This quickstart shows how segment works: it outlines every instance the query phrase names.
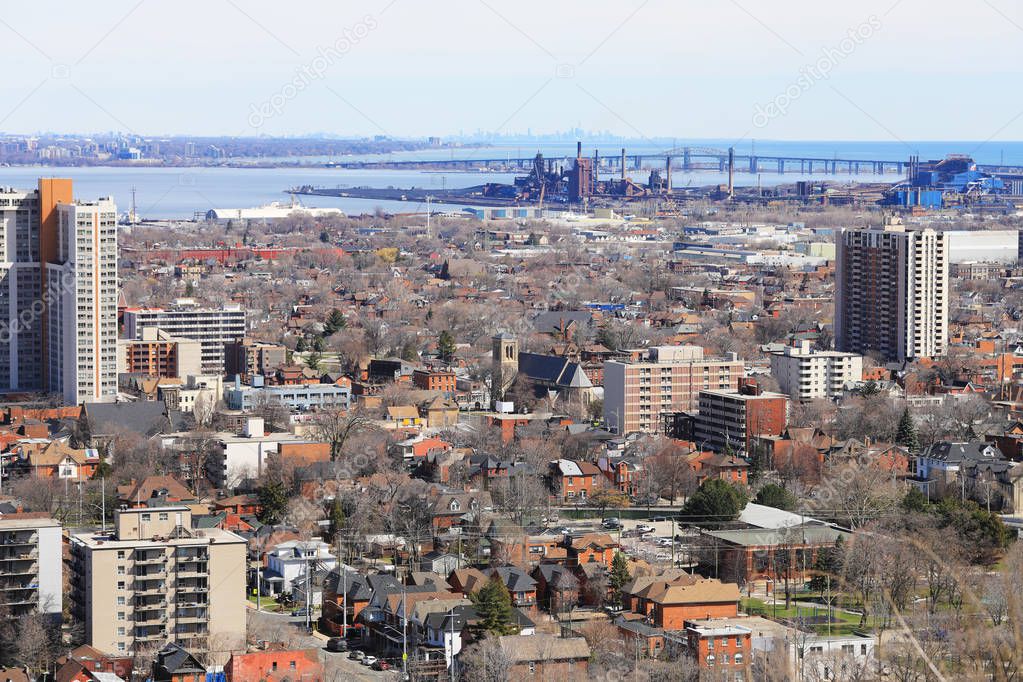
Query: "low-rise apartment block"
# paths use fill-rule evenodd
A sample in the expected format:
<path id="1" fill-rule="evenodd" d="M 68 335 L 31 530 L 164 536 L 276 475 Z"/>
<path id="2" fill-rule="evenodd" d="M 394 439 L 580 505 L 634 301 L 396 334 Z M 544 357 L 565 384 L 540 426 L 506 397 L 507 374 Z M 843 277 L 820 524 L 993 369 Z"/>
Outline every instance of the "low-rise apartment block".
<path id="1" fill-rule="evenodd" d="M 781 435 L 787 424 L 788 400 L 785 395 L 761 391 L 755 383 L 740 383 L 738 390 L 702 390 L 699 395 L 699 412 L 694 418 L 693 439 L 701 449 L 706 448 L 717 451 L 730 450 L 741 455 L 749 452 L 752 439 L 758 436 Z"/>
<path id="2" fill-rule="evenodd" d="M 847 386 L 862 379 L 863 356 L 853 353 L 810 349 L 810 342 L 805 340 L 798 346 L 787 346 L 782 350 L 771 353 L 771 374 L 777 381 L 781 391 L 794 400 L 805 401 L 817 399 L 835 399 L 841 396 Z"/>
<path id="3" fill-rule="evenodd" d="M 71 534 L 72 561 L 71 594 L 73 612 L 84 625 L 86 642 L 99 650 L 112 653 L 135 652 L 173 640 L 193 652 L 227 652 L 245 644 L 245 591 L 246 545 L 243 538 L 218 528 L 192 530 L 191 511 L 186 505 L 149 508 L 130 508 L 116 511 L 113 530 Z"/>
<path id="4" fill-rule="evenodd" d="M 125 338 L 142 341 L 145 328 L 159 328 L 173 337 L 197 340 L 201 346 L 202 374 L 223 374 L 225 367 L 225 345 L 243 339 L 246 329 L 246 313 L 239 305 L 226 305 L 221 308 L 200 308 L 190 299 L 179 299 L 174 306 L 166 308 L 130 308 L 124 311 Z"/>
<path id="5" fill-rule="evenodd" d="M 735 390 L 744 374 L 744 363 L 733 354 L 726 358 L 706 358 L 700 346 L 663 346 L 649 349 L 646 360 L 637 362 L 609 361 L 604 364 L 604 416 L 609 429 L 619 434 L 639 431 L 655 433 L 662 431 L 665 418 L 676 413 L 696 410 L 698 394 L 703 390 Z"/>

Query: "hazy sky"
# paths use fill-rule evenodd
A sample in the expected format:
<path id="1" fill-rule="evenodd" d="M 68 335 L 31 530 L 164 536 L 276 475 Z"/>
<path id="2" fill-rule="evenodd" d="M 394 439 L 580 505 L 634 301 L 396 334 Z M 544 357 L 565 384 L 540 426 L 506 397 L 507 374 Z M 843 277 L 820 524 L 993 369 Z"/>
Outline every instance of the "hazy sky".
<path id="1" fill-rule="evenodd" d="M 461 131 L 548 132 L 578 127 L 632 137 L 911 140 L 1023 140 L 1023 91 L 1019 79 L 1023 53 L 1023 6 L 1010 0 L 950 1 L 896 0 L 841 2 L 696 0 L 515 0 L 366 1 L 166 0 L 36 1 L 5 4 L 0 19 L 0 54 L 6 67 L 0 86 L 0 132 L 121 130 L 147 134 L 225 134 L 451 135 Z"/>

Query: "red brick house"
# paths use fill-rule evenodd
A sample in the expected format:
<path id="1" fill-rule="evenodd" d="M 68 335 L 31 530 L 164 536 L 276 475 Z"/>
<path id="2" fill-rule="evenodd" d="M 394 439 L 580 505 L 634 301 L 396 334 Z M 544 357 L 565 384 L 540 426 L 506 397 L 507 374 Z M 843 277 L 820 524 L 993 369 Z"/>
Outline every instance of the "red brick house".
<path id="1" fill-rule="evenodd" d="M 551 487 L 557 497 L 564 502 L 573 502 L 582 501 L 591 496 L 603 483 L 604 476 L 598 467 L 592 463 L 565 459 L 551 461 L 549 470 L 550 482 Z"/>
<path id="2" fill-rule="evenodd" d="M 716 579 L 694 576 L 670 570 L 660 576 L 638 577 L 623 587 L 623 605 L 625 609 L 649 617 L 653 626 L 668 630 L 682 630 L 687 619 L 737 617 L 740 595 L 738 585 L 734 583 L 724 583 Z"/>
<path id="3" fill-rule="evenodd" d="M 232 654 L 225 667 L 226 682 L 252 682 L 256 681 L 277 682 L 324 682 L 324 668 L 319 659 L 319 649 L 308 649 L 294 650 L 286 648 L 283 644 L 271 644 L 267 649 L 240 654 L 236 653 Z"/>
<path id="4" fill-rule="evenodd" d="M 567 536 L 563 543 L 567 551 L 567 565 L 572 566 L 581 565 L 594 562 L 600 563 L 609 568 L 620 545 L 605 533 L 589 533 L 578 537 Z"/>

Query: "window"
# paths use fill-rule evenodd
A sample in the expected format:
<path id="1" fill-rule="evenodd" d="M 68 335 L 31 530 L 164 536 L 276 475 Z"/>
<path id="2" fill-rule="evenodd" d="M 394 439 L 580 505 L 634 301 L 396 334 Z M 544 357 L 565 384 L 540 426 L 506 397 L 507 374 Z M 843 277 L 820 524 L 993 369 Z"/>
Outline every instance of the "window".
<path id="1" fill-rule="evenodd" d="M 169 520 L 169 516 L 167 512 L 163 512 L 159 513 L 158 518 L 161 521 L 165 521 Z"/>
<path id="2" fill-rule="evenodd" d="M 272 670 L 275 671 L 277 670 L 278 666 L 278 665 L 276 661 L 272 662 Z"/>
<path id="3" fill-rule="evenodd" d="M 122 561 L 125 557 L 125 551 L 123 550 L 118 550 L 117 553 L 117 559 L 122 559 Z"/>
<path id="4" fill-rule="evenodd" d="M 117 575 L 125 575 L 125 567 L 123 566 L 118 566 L 117 569 Z"/>
<path id="5" fill-rule="evenodd" d="M 141 514 L 141 521 L 146 522 L 150 521 L 151 519 L 151 514 L 149 513 L 145 513 Z"/>
<path id="6" fill-rule="evenodd" d="M 707 641 L 707 646 L 708 650 L 713 651 L 714 649 L 714 642 L 713 638 L 709 638 Z"/>
<path id="7" fill-rule="evenodd" d="M 121 606 L 125 605 L 125 597 L 123 596 L 118 596 L 117 599 L 117 606 Z"/>
<path id="8" fill-rule="evenodd" d="M 125 612 L 121 611 L 120 611 L 118 612 L 117 613 L 117 620 L 122 621 L 126 620 L 125 619 Z"/>
<path id="9" fill-rule="evenodd" d="M 125 588 L 125 582 L 123 581 L 118 581 L 117 584 L 117 589 L 120 590 L 124 590 Z"/>
<path id="10" fill-rule="evenodd" d="M 529 674 L 535 674 L 536 670 L 536 666 L 535 662 L 530 661 L 532 662 L 529 662 Z"/>
<path id="11" fill-rule="evenodd" d="M 735 647 L 738 648 L 743 648 L 743 639 L 740 635 L 735 638 Z"/>
<path id="12" fill-rule="evenodd" d="M 118 627 L 117 630 L 117 635 L 123 637 L 125 634 L 125 628 L 123 627 Z"/>
<path id="13" fill-rule="evenodd" d="M 730 661 L 730 655 L 727 653 L 722 653 L 721 656 L 721 663 L 724 665 L 729 665 Z"/>
<path id="14" fill-rule="evenodd" d="M 740 653 L 736 653 L 733 660 L 734 664 L 734 665 L 739 666 L 743 664 L 743 655 Z"/>
<path id="15" fill-rule="evenodd" d="M 291 670 L 295 670 L 296 668 L 296 661 L 292 660 L 291 662 L 290 660 L 289 666 Z"/>
<path id="16" fill-rule="evenodd" d="M 707 667 L 713 667 L 715 664 L 715 657 L 712 653 L 705 658 Z"/>

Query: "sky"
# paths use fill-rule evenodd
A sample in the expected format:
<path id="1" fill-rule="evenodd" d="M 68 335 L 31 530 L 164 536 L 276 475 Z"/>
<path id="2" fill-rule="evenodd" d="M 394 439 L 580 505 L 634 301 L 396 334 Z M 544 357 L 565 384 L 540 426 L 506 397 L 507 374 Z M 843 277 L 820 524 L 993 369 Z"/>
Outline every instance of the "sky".
<path id="1" fill-rule="evenodd" d="M 546 133 L 578 127 L 633 138 L 831 140 L 1023 140 L 1023 88 L 1019 87 L 1023 50 L 1023 6 L 1011 0 L 981 0 L 975 3 L 918 0 L 840 1 L 740 0 L 515 0 L 376 0 L 339 2 L 244 0 L 122 0 L 81 3 L 37 1 L 5 4 L 0 20 L 0 55 L 6 68 L 0 84 L 0 133 L 121 131 L 147 135 L 230 135 L 449 136 L 474 133 Z"/>

